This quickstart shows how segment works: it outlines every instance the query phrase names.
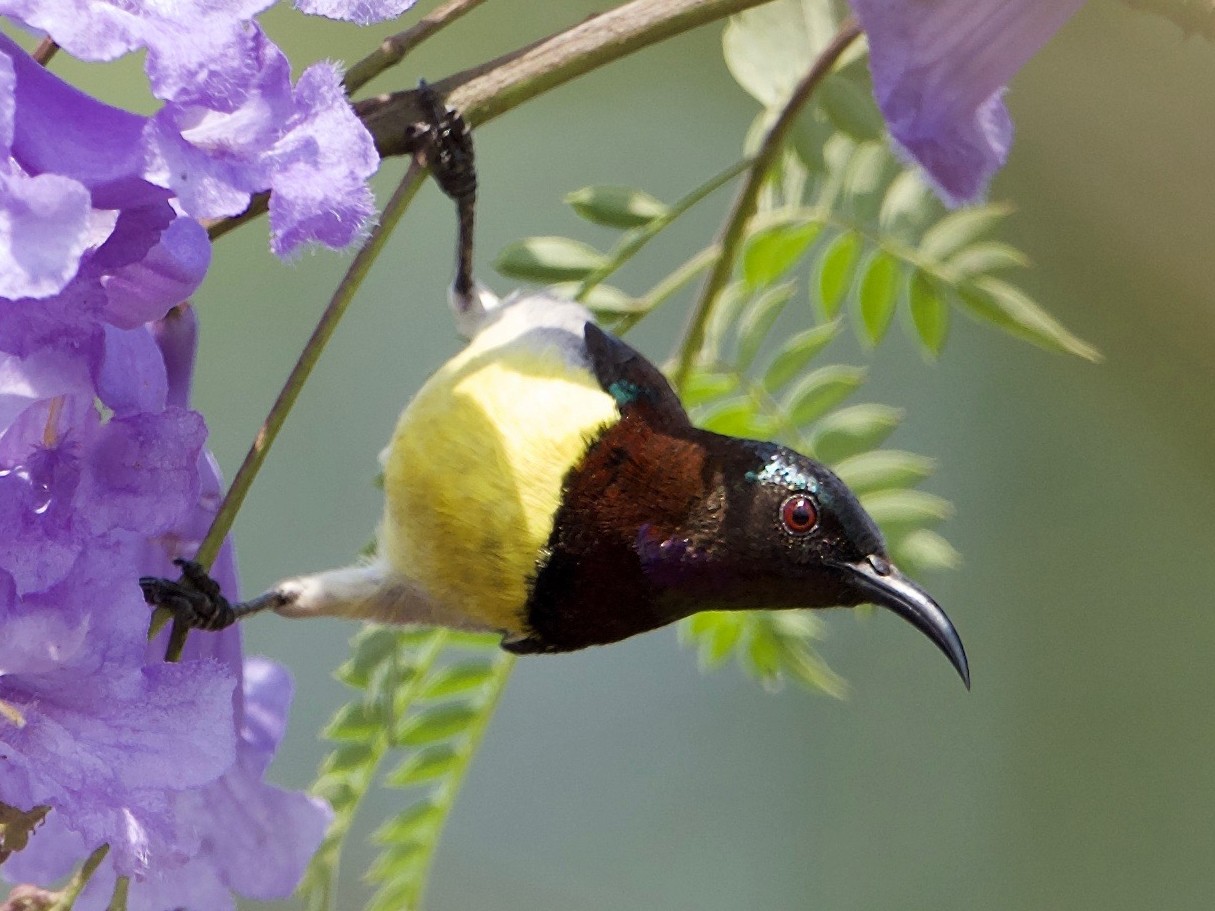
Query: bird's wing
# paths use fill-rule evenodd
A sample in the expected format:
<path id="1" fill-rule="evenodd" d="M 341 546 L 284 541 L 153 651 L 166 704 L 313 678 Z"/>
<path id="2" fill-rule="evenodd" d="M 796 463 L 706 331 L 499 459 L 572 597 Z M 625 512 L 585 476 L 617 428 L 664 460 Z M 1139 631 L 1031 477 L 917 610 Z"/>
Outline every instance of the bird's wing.
<path id="1" fill-rule="evenodd" d="M 586 322 L 584 332 L 586 351 L 592 371 L 602 388 L 612 396 L 624 417 L 634 412 L 654 426 L 686 426 L 689 422 L 686 412 L 676 393 L 659 369 L 633 348 L 590 322 Z"/>

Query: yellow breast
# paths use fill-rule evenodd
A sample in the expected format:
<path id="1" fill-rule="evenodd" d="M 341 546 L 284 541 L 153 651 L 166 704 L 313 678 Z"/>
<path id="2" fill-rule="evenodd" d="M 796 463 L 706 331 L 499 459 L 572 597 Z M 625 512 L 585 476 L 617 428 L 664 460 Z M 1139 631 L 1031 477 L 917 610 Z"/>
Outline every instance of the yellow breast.
<path id="1" fill-rule="evenodd" d="M 419 583 L 440 607 L 483 625 L 514 632 L 521 630 L 528 583 L 551 533 L 564 477 L 602 428 L 619 419 L 615 404 L 572 351 L 570 331 L 556 328 L 528 328 L 523 313 L 516 320 L 504 319 L 481 334 L 427 382 L 401 416 L 388 450 L 385 466 L 386 509 L 379 539 L 381 556 L 396 570 Z"/>

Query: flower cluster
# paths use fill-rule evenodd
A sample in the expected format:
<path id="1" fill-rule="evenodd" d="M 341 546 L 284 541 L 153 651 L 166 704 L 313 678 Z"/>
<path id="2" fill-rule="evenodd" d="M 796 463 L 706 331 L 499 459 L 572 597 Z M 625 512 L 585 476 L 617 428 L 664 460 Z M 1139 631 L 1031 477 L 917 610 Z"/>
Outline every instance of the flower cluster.
<path id="1" fill-rule="evenodd" d="M 334 65 L 313 64 L 292 84 L 288 60 L 252 20 L 271 0 L 200 0 L 148 5 L 0 0 L 0 14 L 50 36 L 63 49 L 86 60 L 105 60 L 141 48 L 159 111 L 146 119 L 101 103 L 59 79 L 0 33 L 0 541 L 0 808 L 50 810 L 28 844 L 0 869 L 8 880 L 51 884 L 102 843 L 111 849 L 82 906 L 103 907 L 116 876 L 131 876 L 130 908 L 233 907 L 233 892 L 262 899 L 285 895 L 294 887 L 328 820 L 328 808 L 302 795 L 275 789 L 261 780 L 284 728 L 291 684 L 284 671 L 264 661 L 242 659 L 239 632 L 193 638 L 181 663 L 165 664 L 163 643 L 147 644 L 148 613 L 135 582 L 143 574 L 171 574 L 171 557 L 193 554 L 217 506 L 220 481 L 205 446 L 206 424 L 187 404 L 196 326 L 184 302 L 201 283 L 209 263 L 209 242 L 198 220 L 238 214 L 256 192 L 271 190 L 271 246 L 284 255 L 312 241 L 339 247 L 356 238 L 373 211 L 366 180 L 379 163 L 370 137 L 349 108 Z M 409 2 L 314 2 L 311 11 L 362 20 L 395 14 Z M 226 590 L 236 591 L 234 559 L 226 547 L 214 572 Z"/>

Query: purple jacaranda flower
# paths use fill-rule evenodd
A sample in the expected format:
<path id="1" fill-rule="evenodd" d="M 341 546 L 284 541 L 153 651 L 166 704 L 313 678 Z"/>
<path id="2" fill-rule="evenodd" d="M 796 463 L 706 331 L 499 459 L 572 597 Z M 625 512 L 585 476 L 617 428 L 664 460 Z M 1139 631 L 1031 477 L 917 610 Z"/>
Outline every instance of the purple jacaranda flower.
<path id="1" fill-rule="evenodd" d="M 135 366 L 133 382 L 106 403 L 117 408 L 108 422 L 69 394 L 26 408 L 0 436 L 0 534 L 15 531 L 19 546 L 0 567 L 0 698 L 26 720 L 15 732 L 0 727 L 6 774 L 0 777 L 0 801 L 25 809 L 48 802 L 53 809 L 28 846 L 2 868 L 8 880 L 50 884 L 63 876 L 104 840 L 113 848 L 77 908 L 104 908 L 116 875 L 132 876 L 128 906 L 134 911 L 159 911 L 171 907 L 234 908 L 233 894 L 267 900 L 291 893 L 331 818 L 323 802 L 269 785 L 262 779 L 285 728 L 292 683 L 284 670 L 263 659 L 242 660 L 240 630 L 191 637 L 181 664 L 165 665 L 163 640 L 145 643 L 147 611 L 132 580 L 143 574 L 171 574 L 170 558 L 195 552 L 218 507 L 221 486 L 214 460 L 202 447 L 202 420 L 187 408 L 197 331 L 192 310 L 182 307 L 150 328 L 106 331 L 101 387 L 120 386 L 104 365 L 116 360 Z M 235 559 L 225 544 L 212 572 L 226 590 L 237 590 Z M 76 426 L 77 445 L 47 447 L 46 420 L 59 429 Z M 11 469 L 7 466 L 31 435 L 39 440 L 31 456 Z M 13 356 L 0 377 L 20 375 Z M 43 747 L 58 747 L 51 757 L 37 752 Z"/>
<path id="2" fill-rule="evenodd" d="M 74 345 L 104 324 L 130 328 L 156 318 L 198 288 L 209 262 L 209 243 L 201 226 L 175 209 L 169 190 L 147 181 L 144 174 L 146 120 L 94 100 L 45 71 L 7 38 L 0 34 L 0 169 L 7 168 L 0 200 L 0 218 L 12 226 L 7 243 L 0 243 L 0 256 L 14 264 L 0 280 L 0 349 L 24 354 L 42 341 Z M 43 187 L 32 204 L 29 186 Z"/>
<path id="3" fill-rule="evenodd" d="M 0 728 L 0 802 L 25 810 L 47 804 L 55 824 L 90 846 L 110 843 L 113 867 L 136 877 L 181 852 L 172 805 L 173 794 L 212 782 L 233 765 L 236 738 L 231 723 L 231 695 L 236 679 L 229 669 L 212 660 L 146 665 L 146 610 L 131 580 L 141 572 L 148 540 L 171 531 L 196 507 L 200 485 L 196 469 L 206 430 L 198 414 L 159 402 L 159 410 L 115 412 L 104 420 L 87 369 L 63 371 L 77 379 L 49 398 L 41 398 L 45 377 L 26 378 L 21 355 L 0 354 L 0 401 L 30 403 L 0 427 L 0 574 L 0 695 L 8 710 Z M 105 360 L 85 346 L 76 355 L 84 362 Z"/>
<path id="4" fill-rule="evenodd" d="M 417 0 L 360 0 L 296 0 L 295 6 L 303 12 L 341 20 L 351 21 L 361 25 L 365 25 L 395 17 L 413 6 Z"/>
<path id="5" fill-rule="evenodd" d="M 200 98 L 195 104 L 168 104 L 151 120 L 146 134 L 152 179 L 173 189 L 185 211 L 200 217 L 228 216 L 244 211 L 253 192 L 272 189 L 270 208 L 272 247 L 281 256 L 314 239 L 338 247 L 355 238 L 374 210 L 374 200 L 365 182 L 379 164 L 373 141 L 351 109 L 341 87 L 341 76 L 332 64 L 320 63 L 307 68 L 293 89 L 288 59 L 257 29 L 251 43 L 255 65 L 237 103 Z"/>
<path id="6" fill-rule="evenodd" d="M 71 275 L 62 265 L 91 244 L 80 187 L 30 185 L 29 180 L 51 182 L 67 176 L 91 190 L 95 211 L 134 205 L 131 193 L 159 192 L 161 203 L 175 197 L 179 211 L 196 219 L 225 217 L 244 211 L 254 193 L 272 190 L 271 233 L 274 252 L 284 256 L 313 241 L 340 248 L 357 238 L 375 211 L 367 181 L 378 165 L 374 143 L 346 100 L 336 66 L 322 62 L 307 68 L 293 87 L 289 62 L 252 19 L 267 3 L 184 3 L 133 11 L 102 4 L 0 2 L 0 11 L 38 28 L 87 59 L 109 59 L 134 48 L 147 47 L 151 91 L 166 102 L 150 120 L 95 102 L 38 67 L 7 37 L 0 41 L 0 52 L 11 59 L 16 79 L 15 91 L 0 82 L 0 119 L 7 105 L 17 123 L 12 155 L 26 181 L 17 186 L 44 212 L 56 203 L 54 230 L 32 231 L 33 221 L 8 229 L 0 218 L 0 252 L 19 243 L 40 269 L 63 281 Z M 26 281 L 24 289 L 0 287 L 4 297 L 45 296 L 59 289 L 45 279 L 40 286 Z"/>
<path id="7" fill-rule="evenodd" d="M 1083 4 L 1083 0 L 849 0 L 868 38 L 875 96 L 897 146 L 922 169 L 944 200 L 954 206 L 981 198 L 993 174 L 1005 163 L 1012 138 L 1012 123 L 1002 98 L 1007 82 Z"/>
<path id="8" fill-rule="evenodd" d="M 65 51 L 85 61 L 109 61 L 136 50 L 147 49 L 146 69 L 154 96 L 167 101 L 190 101 L 200 96 L 227 95 L 247 81 L 255 54 L 251 48 L 255 30 L 248 28 L 254 17 L 274 4 L 274 0 L 175 0 L 171 3 L 120 4 L 103 0 L 0 0 L 0 13 L 52 37 Z M 302 11 L 365 25 L 394 17 L 411 7 L 416 0 L 300 0 L 295 4 Z"/>

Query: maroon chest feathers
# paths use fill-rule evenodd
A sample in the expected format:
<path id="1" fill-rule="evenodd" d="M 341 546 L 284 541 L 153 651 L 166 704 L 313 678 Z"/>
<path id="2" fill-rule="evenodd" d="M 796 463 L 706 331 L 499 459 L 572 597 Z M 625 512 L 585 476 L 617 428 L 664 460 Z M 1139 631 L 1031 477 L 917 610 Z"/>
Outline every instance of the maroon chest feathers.
<path id="1" fill-rule="evenodd" d="M 672 538 L 710 537 L 720 518 L 721 499 L 709 494 L 722 483 L 719 474 L 711 466 L 701 432 L 686 426 L 656 428 L 633 413 L 604 431 L 566 478 L 562 500 L 545 556 L 532 583 L 527 610 L 530 637 L 507 645 L 516 652 L 565 651 L 612 642 L 664 625 L 681 616 L 665 609 L 661 583 L 647 567 L 647 553 L 670 544 Z"/>

